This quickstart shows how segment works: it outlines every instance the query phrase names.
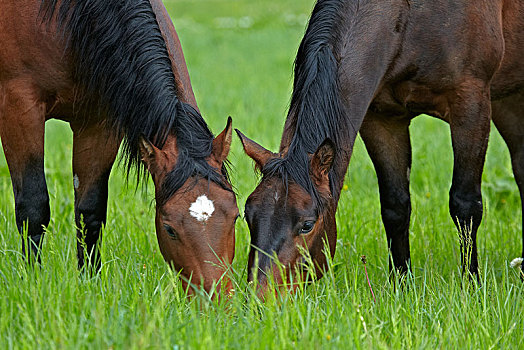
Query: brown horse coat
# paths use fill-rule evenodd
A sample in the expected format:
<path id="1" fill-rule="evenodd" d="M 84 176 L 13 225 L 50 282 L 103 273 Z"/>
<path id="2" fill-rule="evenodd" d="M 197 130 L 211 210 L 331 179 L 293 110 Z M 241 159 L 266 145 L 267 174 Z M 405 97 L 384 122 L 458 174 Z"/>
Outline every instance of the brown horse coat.
<path id="1" fill-rule="evenodd" d="M 45 121 L 54 118 L 69 122 L 73 131 L 73 164 L 76 220 L 79 239 L 78 250 L 79 266 L 83 267 L 85 258 L 93 260 L 95 268 L 101 266 L 96 246 L 102 225 L 106 220 L 107 182 L 121 142 L 124 139 L 124 155 L 132 166 L 142 159 L 155 181 L 157 203 L 156 218 L 158 239 L 165 258 L 196 284 L 202 279 L 207 290 L 211 290 L 211 285 L 222 278 L 223 270 L 213 266 L 231 262 L 234 254 L 234 223 L 238 213 L 235 198 L 223 167 L 231 141 L 231 122 L 215 140 L 198 111 L 179 39 L 165 8 L 160 0 L 132 0 L 124 2 L 106 0 L 92 1 L 89 7 L 83 7 L 85 3 L 66 0 L 5 0 L 0 5 L 0 135 L 11 175 L 15 197 L 16 220 L 20 233 L 26 225 L 32 249 L 36 254 L 50 217 L 49 202 L 43 166 Z M 190 205 L 201 195 L 209 196 L 214 206 L 214 214 L 205 224 L 190 216 Z M 186 139 L 194 139 L 200 144 L 192 144 Z M 175 174 L 192 171 L 181 176 Z"/>
<path id="2" fill-rule="evenodd" d="M 409 237 L 408 231 L 411 209 L 409 187 L 411 156 L 409 129 L 410 121 L 422 112 L 447 121 L 450 125 L 454 159 L 453 179 L 450 194 L 450 214 L 461 234 L 462 263 L 473 275 L 478 273 L 476 235 L 482 216 L 481 177 L 492 118 L 510 149 L 516 181 L 524 199 L 524 126 L 522 112 L 524 108 L 524 2 L 519 0 L 420 0 L 415 1 L 333 0 L 318 0 L 296 57 L 294 89 L 290 110 L 285 125 L 279 154 L 275 155 L 241 135 L 246 153 L 254 159 L 262 170 L 263 179 L 246 203 L 246 213 L 253 246 L 251 257 L 258 251 L 271 256 L 276 253 L 284 265 L 296 265 L 300 260 L 296 245 L 305 245 L 320 267 L 325 263 L 321 240 L 326 236 L 333 255 L 336 241 L 334 213 L 357 134 L 360 132 L 376 170 L 379 184 L 383 220 L 394 266 L 405 273 L 410 264 Z M 320 191 L 313 174 L 320 168 L 310 160 L 322 150 L 321 144 L 327 139 L 332 140 L 334 158 L 329 164 L 329 196 Z M 276 193 L 303 193 L 299 200 L 271 200 Z M 264 271 L 272 265 L 269 258 L 260 258 L 258 268 Z M 259 273 L 259 280 L 264 281 L 265 273 Z M 249 269 L 256 267 L 252 258 Z M 275 273 L 276 281 L 282 277 Z"/>

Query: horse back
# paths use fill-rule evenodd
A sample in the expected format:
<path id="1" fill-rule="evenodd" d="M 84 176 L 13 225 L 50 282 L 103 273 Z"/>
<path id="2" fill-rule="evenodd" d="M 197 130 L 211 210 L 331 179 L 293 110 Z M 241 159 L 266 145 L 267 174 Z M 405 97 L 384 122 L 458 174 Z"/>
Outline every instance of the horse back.
<path id="1" fill-rule="evenodd" d="M 490 84 L 493 98 L 498 98 L 524 87 L 524 1 L 518 0 L 493 1 L 489 0 L 463 1 L 436 1 L 412 2 L 412 15 L 408 24 L 404 43 L 403 54 L 400 60 L 406 63 L 408 68 L 416 67 L 415 78 L 435 91 L 451 90 L 461 84 L 466 84 L 475 80 Z"/>
<path id="2" fill-rule="evenodd" d="M 397 40 L 396 53 L 389 61 L 389 67 L 372 104 L 373 108 L 397 114 L 405 112 L 413 116 L 422 113 L 427 113 L 446 120 L 448 116 L 450 98 L 476 86 L 480 89 L 487 87 L 491 89 L 492 99 L 496 99 L 520 90 L 524 87 L 524 11 L 524 2 L 519 0 L 494 1 L 490 0 L 467 1 L 442 0 L 440 1 L 412 1 L 403 5 L 403 31 L 392 38 L 380 38 L 376 40 Z M 395 19 L 381 18 L 389 28 L 395 28 Z"/>

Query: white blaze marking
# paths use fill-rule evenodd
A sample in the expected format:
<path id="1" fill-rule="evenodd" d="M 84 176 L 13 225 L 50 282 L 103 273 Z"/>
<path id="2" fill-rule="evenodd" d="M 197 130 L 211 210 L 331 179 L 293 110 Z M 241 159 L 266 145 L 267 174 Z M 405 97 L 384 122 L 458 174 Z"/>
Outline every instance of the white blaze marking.
<path id="1" fill-rule="evenodd" d="M 192 203 L 189 209 L 190 214 L 194 217 L 199 221 L 207 221 L 212 215 L 215 209 L 212 201 L 208 199 L 205 195 L 202 195 L 197 198 L 195 202 Z"/>
<path id="2" fill-rule="evenodd" d="M 80 184 L 78 175 L 76 174 L 74 174 L 73 180 L 73 184 L 75 189 L 78 189 Z"/>

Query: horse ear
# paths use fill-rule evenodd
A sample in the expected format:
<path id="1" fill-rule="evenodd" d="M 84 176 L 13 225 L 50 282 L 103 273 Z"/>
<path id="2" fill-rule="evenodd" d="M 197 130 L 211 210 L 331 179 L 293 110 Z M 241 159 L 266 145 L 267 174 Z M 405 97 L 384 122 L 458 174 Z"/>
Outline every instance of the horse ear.
<path id="1" fill-rule="evenodd" d="M 325 186 L 329 186 L 329 172 L 333 164 L 336 150 L 334 143 L 328 138 L 323 141 L 314 154 L 311 159 L 311 166 L 312 176 L 314 181 L 316 185 L 320 187 Z"/>
<path id="2" fill-rule="evenodd" d="M 220 165 L 225 161 L 229 153 L 232 140 L 232 118 L 228 117 L 227 123 L 225 129 L 213 140 L 212 147 L 212 154 L 214 158 L 218 161 Z"/>
<path id="3" fill-rule="evenodd" d="M 157 156 L 160 150 L 156 147 L 148 140 L 144 137 L 140 135 L 139 142 L 139 148 L 142 161 L 151 173 L 156 166 L 157 160 Z"/>
<path id="4" fill-rule="evenodd" d="M 245 153 L 256 162 L 256 166 L 260 169 L 262 169 L 268 161 L 272 158 L 278 157 L 278 155 L 266 149 L 252 140 L 248 138 L 237 129 L 235 130 L 241 141 L 244 149 Z"/>

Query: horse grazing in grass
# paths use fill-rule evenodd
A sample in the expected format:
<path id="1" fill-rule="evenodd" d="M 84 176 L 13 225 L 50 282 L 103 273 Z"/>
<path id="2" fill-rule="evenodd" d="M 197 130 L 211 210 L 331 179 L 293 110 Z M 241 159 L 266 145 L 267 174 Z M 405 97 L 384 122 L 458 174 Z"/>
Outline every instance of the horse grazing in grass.
<path id="1" fill-rule="evenodd" d="M 245 214 L 251 233 L 252 248 L 249 261 L 250 277 L 256 267 L 265 273 L 273 265 L 269 256 L 276 254 L 283 264 L 294 266 L 300 262 L 299 245 L 306 247 L 318 265 L 319 276 L 325 263 L 322 240 L 326 237 L 330 250 L 334 254 L 336 242 L 335 212 L 356 136 L 359 130 L 375 168 L 379 183 L 382 217 L 394 267 L 404 273 L 411 267 L 408 230 L 411 210 L 409 184 L 411 161 L 409 122 L 419 114 L 425 113 L 449 122 L 454 156 L 454 168 L 449 200 L 450 213 L 460 233 L 463 268 L 478 276 L 476 236 L 482 216 L 481 178 L 492 118 L 510 149 L 515 177 L 524 198 L 524 3 L 518 0 L 420 0 L 414 1 L 318 0 L 296 57 L 293 95 L 278 154 L 273 153 L 240 134 L 246 153 L 255 160 L 263 175 L 261 182 L 246 201 Z M 274 269 L 275 281 L 283 281 L 278 269 Z M 254 267 L 256 249 L 265 253 L 259 254 L 258 265 Z M 260 284 L 265 284 L 266 274 L 258 273 Z"/>
<path id="2" fill-rule="evenodd" d="M 135 166 L 141 174 L 141 162 L 151 174 L 155 187 L 156 211 L 156 228 L 159 245 L 165 260 L 195 284 L 202 283 L 209 292 L 214 281 L 220 283 L 224 271 L 219 265 L 231 263 L 234 253 L 234 224 L 239 210 L 224 166 L 231 142 L 231 119 L 220 136 L 214 137 L 198 110 L 178 37 L 161 0 L 94 0 L 89 2 L 68 0 L 5 0 L 0 7 L 0 135 L 11 175 L 15 199 L 16 223 L 20 233 L 26 228 L 31 252 L 38 257 L 45 229 L 51 218 L 43 162 L 45 120 L 56 118 L 69 122 L 73 133 L 73 167 L 79 267 L 90 266 L 97 271 L 101 263 L 97 248 L 101 227 L 106 219 L 108 179 L 121 142 L 128 172 Z"/>

